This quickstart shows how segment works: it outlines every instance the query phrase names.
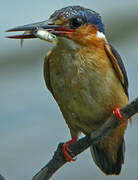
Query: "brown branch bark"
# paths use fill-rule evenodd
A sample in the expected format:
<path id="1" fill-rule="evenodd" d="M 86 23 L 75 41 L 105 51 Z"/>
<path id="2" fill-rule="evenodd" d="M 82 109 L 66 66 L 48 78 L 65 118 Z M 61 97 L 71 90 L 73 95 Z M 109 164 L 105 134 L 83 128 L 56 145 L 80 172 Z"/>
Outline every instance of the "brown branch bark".
<path id="1" fill-rule="evenodd" d="M 113 115 L 111 115 L 111 116 L 103 125 L 103 126 L 94 132 L 77 141 L 77 142 L 71 145 L 70 144 L 70 149 L 73 151 L 70 153 L 73 158 L 85 150 L 91 145 L 96 143 L 100 141 L 104 138 L 108 136 L 112 131 L 114 129 L 118 126 L 120 125 L 120 124 L 117 118 Z M 62 147 L 63 143 L 60 143 L 57 148 L 52 159 L 31 179 L 34 180 L 47 180 L 60 168 L 66 163 L 66 161 L 62 153 Z M 138 112 L 138 99 L 137 97 L 134 101 L 124 107 L 120 110 L 124 118 L 128 119 L 136 113 Z"/>

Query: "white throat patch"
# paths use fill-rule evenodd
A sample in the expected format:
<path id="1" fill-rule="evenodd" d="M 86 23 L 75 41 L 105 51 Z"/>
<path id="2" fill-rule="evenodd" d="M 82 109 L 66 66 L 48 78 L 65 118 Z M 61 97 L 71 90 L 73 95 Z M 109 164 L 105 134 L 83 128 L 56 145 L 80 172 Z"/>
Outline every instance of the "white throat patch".
<path id="1" fill-rule="evenodd" d="M 104 33 L 97 31 L 97 38 L 100 38 L 105 40 L 106 43 L 107 41 L 107 40 L 104 34 Z"/>

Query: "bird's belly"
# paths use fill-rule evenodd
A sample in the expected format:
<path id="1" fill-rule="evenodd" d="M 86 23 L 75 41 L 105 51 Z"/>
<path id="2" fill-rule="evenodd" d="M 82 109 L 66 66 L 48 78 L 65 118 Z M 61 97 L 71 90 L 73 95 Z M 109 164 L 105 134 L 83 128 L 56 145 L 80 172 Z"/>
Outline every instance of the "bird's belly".
<path id="1" fill-rule="evenodd" d="M 64 89 L 66 90 L 59 95 L 58 93 L 58 97 L 59 97 L 57 101 L 65 119 L 68 125 L 78 128 L 80 131 L 85 133 L 86 134 L 89 132 L 91 132 L 99 127 L 104 123 L 105 119 L 109 116 L 110 112 L 106 109 L 106 107 L 96 101 L 96 93 L 94 98 L 92 94 L 92 93 L 89 92 L 89 89 L 85 88 L 86 89 L 74 90 L 74 91 L 69 88 L 70 89 L 66 88 Z"/>
<path id="2" fill-rule="evenodd" d="M 91 82 L 87 76 L 85 80 L 85 76 L 83 77 L 84 78 L 75 76 L 76 77 L 70 79 L 69 77 L 65 78 L 67 75 L 60 73 L 52 73 L 53 77 L 52 79 L 51 77 L 52 83 L 52 88 L 58 104 L 68 125 L 75 126 L 80 129 L 80 131 L 84 132 L 84 133 L 88 131 L 92 132 L 92 129 L 95 129 L 102 124 L 104 120 L 109 114 L 109 112 L 101 101 L 102 98 L 103 100 L 106 96 L 107 95 L 100 91 L 94 86 L 90 86 Z"/>
<path id="3" fill-rule="evenodd" d="M 66 61 L 66 64 L 55 65 L 51 64 L 50 76 L 52 89 L 57 102 L 66 121 L 69 127 L 75 127 L 86 134 L 91 132 L 101 126 L 105 121 L 111 114 L 113 109 L 117 106 L 122 106 L 127 103 L 127 99 L 121 84 L 116 77 L 112 71 L 109 75 L 104 76 L 91 68 Z M 118 85 L 117 90 L 114 86 L 112 87 L 116 80 Z"/>

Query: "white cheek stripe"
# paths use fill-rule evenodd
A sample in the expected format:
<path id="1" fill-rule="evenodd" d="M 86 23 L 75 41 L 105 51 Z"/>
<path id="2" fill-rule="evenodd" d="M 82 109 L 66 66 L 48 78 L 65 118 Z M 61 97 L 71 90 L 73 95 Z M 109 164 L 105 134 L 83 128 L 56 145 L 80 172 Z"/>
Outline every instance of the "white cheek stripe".
<path id="1" fill-rule="evenodd" d="M 97 31 L 97 38 L 101 38 L 105 40 L 106 43 L 107 41 L 107 40 L 105 36 L 102 32 Z"/>

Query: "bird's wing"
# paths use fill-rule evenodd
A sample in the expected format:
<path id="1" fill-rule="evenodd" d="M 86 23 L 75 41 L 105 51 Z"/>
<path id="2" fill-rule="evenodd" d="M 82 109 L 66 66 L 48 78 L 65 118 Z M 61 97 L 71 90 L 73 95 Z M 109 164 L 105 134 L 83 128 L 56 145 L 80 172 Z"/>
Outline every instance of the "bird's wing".
<path id="1" fill-rule="evenodd" d="M 46 85 L 48 89 L 52 94 L 55 99 L 55 97 L 51 86 L 50 77 L 49 64 L 50 57 L 51 51 L 49 51 L 46 56 L 44 62 L 44 77 Z"/>
<path id="2" fill-rule="evenodd" d="M 105 49 L 106 53 L 110 60 L 117 75 L 119 79 L 120 80 L 126 94 L 128 97 L 128 82 L 127 73 L 124 66 L 123 62 L 120 55 L 119 54 L 110 44 L 105 44 Z"/>

